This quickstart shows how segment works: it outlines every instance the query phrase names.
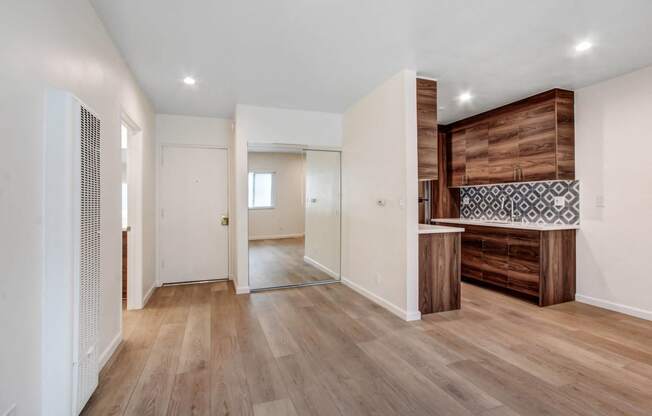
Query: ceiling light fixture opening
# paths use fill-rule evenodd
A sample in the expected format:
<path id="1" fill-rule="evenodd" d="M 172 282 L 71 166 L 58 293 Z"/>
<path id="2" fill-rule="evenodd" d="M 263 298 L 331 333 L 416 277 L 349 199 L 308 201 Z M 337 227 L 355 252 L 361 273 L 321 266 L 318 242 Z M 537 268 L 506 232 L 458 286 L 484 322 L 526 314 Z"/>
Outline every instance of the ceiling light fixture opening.
<path id="1" fill-rule="evenodd" d="M 576 52 L 583 52 L 587 51 L 593 47 L 593 46 L 592 42 L 586 40 L 577 44 L 575 47 Z"/>
<path id="2" fill-rule="evenodd" d="M 461 103 L 470 102 L 473 97 L 471 93 L 469 92 L 464 92 L 459 95 L 458 99 Z"/>
<path id="3" fill-rule="evenodd" d="M 192 77 L 188 76 L 184 78 L 183 81 L 186 85 L 194 85 L 196 84 L 196 80 Z"/>

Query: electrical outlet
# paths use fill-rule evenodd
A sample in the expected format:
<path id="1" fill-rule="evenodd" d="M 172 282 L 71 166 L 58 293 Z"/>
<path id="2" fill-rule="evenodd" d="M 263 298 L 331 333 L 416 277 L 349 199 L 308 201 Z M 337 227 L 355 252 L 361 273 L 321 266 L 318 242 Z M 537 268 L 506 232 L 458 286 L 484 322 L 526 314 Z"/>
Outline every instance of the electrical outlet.
<path id="1" fill-rule="evenodd" d="M 464 197 L 462 203 L 464 205 L 468 205 L 470 202 L 470 198 L 468 197 Z"/>
<path id="2" fill-rule="evenodd" d="M 558 197 L 554 197 L 554 206 L 557 207 L 563 207 L 567 204 L 566 203 L 565 197 L 561 196 L 556 196 Z"/>

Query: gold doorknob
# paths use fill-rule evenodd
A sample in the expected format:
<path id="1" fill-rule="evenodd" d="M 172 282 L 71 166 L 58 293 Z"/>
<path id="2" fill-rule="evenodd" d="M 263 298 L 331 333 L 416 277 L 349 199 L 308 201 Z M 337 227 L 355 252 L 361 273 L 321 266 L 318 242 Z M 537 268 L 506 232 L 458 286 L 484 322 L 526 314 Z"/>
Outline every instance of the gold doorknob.
<path id="1" fill-rule="evenodd" d="M 229 217 L 227 216 L 221 216 L 221 225 L 225 226 L 229 225 Z"/>

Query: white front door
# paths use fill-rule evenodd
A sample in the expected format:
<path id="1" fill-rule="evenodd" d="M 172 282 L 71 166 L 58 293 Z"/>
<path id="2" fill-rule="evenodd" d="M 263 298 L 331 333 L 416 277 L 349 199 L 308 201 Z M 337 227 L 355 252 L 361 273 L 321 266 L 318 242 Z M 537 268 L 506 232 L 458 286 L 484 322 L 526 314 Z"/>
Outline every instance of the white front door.
<path id="1" fill-rule="evenodd" d="M 160 198 L 160 274 L 161 283 L 171 283 L 228 278 L 228 226 L 221 224 L 221 217 L 227 215 L 228 207 L 228 177 L 227 150 L 223 149 L 163 146 L 161 153 Z"/>

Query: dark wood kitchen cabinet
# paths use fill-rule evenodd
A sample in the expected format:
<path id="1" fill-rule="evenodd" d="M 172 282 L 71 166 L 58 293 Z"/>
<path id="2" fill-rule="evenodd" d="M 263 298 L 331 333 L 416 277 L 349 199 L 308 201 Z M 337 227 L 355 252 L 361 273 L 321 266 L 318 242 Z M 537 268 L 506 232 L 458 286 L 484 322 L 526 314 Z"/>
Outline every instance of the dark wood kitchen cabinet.
<path id="1" fill-rule="evenodd" d="M 448 233 L 419 234 L 419 309 L 422 315 L 459 309 L 461 305 L 460 289 L 461 285 L 460 276 L 460 251 L 461 243 L 460 236 L 461 232 L 452 232 Z"/>
<path id="2" fill-rule="evenodd" d="M 565 179 L 574 179 L 574 96 L 572 91 L 554 89 L 525 99 L 454 123 L 445 127 L 451 144 L 452 156 L 448 164 L 450 186 L 476 185 L 494 183 Z"/>
<path id="3" fill-rule="evenodd" d="M 461 275 L 465 278 L 482 282 L 534 297 L 541 307 L 574 300 L 575 292 L 575 230 L 564 230 L 544 231 L 478 226 L 465 224 L 461 242 Z M 455 225 L 442 222 L 437 223 L 443 225 Z"/>
<path id="4" fill-rule="evenodd" d="M 427 79 L 417 78 L 416 82 L 417 86 L 417 137 L 418 159 L 418 176 L 419 180 L 438 180 L 438 137 L 437 114 L 437 85 L 436 81 Z"/>
<path id="5" fill-rule="evenodd" d="M 449 174 L 449 185 L 456 187 L 462 186 L 467 184 L 466 167 L 466 131 L 463 129 L 450 132 L 450 139 L 451 157 L 448 163 L 447 169 Z"/>

